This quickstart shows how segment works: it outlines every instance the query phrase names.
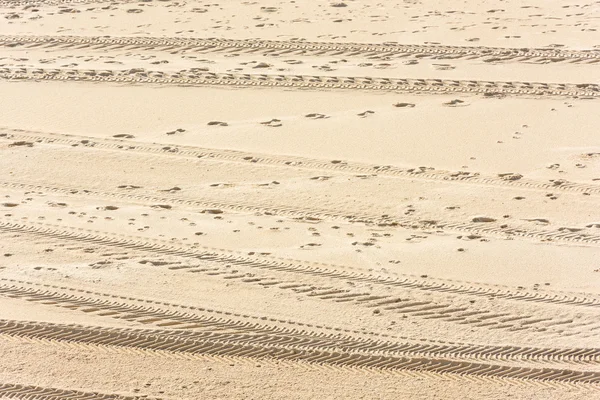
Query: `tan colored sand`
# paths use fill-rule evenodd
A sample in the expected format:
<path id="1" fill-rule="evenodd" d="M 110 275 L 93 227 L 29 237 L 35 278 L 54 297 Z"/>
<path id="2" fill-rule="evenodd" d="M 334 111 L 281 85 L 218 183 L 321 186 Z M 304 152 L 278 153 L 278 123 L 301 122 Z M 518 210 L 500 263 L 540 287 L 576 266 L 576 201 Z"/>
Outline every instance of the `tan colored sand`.
<path id="1" fill-rule="evenodd" d="M 598 85 L 600 30 L 595 2 L 487 1 L 479 2 L 358 1 L 332 2 L 132 2 L 0 3 L 0 259 L 0 398 L 26 395 L 15 383 L 40 391 L 58 389 L 63 399 L 76 396 L 68 390 L 172 399 L 506 399 L 593 399 L 600 385 L 600 281 L 600 116 L 597 95 L 516 94 L 504 89 L 532 83 Z M 439 93 L 431 80 L 420 93 L 374 89 L 275 87 L 220 87 L 211 85 L 102 82 L 110 72 L 187 74 L 193 67 L 204 73 L 230 74 L 239 82 L 246 75 L 392 78 L 484 81 L 502 93 Z M 105 37 L 257 39 L 238 48 L 85 44 L 85 36 L 100 42 Z M 470 46 L 474 54 L 413 52 L 409 54 L 331 50 L 347 43 Z M 330 49 L 274 50 L 263 40 L 324 43 Z M 521 51 L 580 50 L 574 58 L 514 56 Z M 81 82 L 60 82 L 51 79 L 53 69 L 67 70 Z M 51 36 L 78 35 L 78 45 L 57 44 Z M 509 49 L 500 57 L 487 56 L 485 47 Z M 10 45 L 33 35 L 40 43 Z M 136 339 L 137 335 L 161 336 L 159 341 Z M 308 352 L 319 353 L 309 362 L 299 360 Z M 26 80 L 10 78 L 27 68 Z"/>

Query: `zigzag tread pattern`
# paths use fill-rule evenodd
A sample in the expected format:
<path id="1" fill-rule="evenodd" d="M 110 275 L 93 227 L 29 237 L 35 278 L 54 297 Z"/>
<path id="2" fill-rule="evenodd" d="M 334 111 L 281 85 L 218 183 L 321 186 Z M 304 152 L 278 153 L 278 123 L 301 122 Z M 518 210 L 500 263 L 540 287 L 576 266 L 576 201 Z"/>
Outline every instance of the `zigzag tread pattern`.
<path id="1" fill-rule="evenodd" d="M 588 294 L 561 292 L 536 292 L 514 291 L 504 287 L 478 287 L 473 283 L 468 282 L 444 281 L 430 282 L 407 275 L 395 278 L 370 275 L 363 272 L 349 272 L 347 267 L 342 267 L 329 264 L 294 260 L 275 257 L 256 258 L 232 252 L 227 253 L 222 249 L 213 249 L 188 246 L 176 246 L 169 242 L 137 237 L 117 237 L 107 233 L 88 230 L 75 232 L 67 230 L 62 226 L 55 226 L 48 224 L 27 225 L 19 223 L 0 222 L 0 229 L 9 232 L 23 233 L 65 240 L 70 240 L 135 250 L 171 255 L 238 265 L 245 265 L 254 268 L 344 279 L 394 287 L 399 287 L 430 292 L 471 295 L 491 298 L 574 306 L 591 307 L 600 307 L 600 299 Z"/>
<path id="2" fill-rule="evenodd" d="M 176 72 L 151 71 L 143 69 L 116 70 L 54 69 L 34 68 L 0 68 L 0 78 L 9 81 L 40 80 L 59 81 L 126 83 L 133 84 L 155 84 L 205 86 L 248 87 L 272 87 L 337 90 L 344 89 L 432 94 L 461 93 L 481 94 L 491 96 L 533 96 L 586 97 L 591 98 L 600 97 L 600 85 L 589 83 L 579 83 L 507 82 L 467 80 L 418 79 L 363 77 L 347 77 L 308 75 L 280 75 L 219 73 L 203 72 L 197 69 L 183 70 Z"/>
<path id="3" fill-rule="evenodd" d="M 247 285 L 267 287 L 284 291 L 295 296 L 299 295 L 332 303 L 343 303 L 371 310 L 376 307 L 387 314 L 399 314 L 436 322 L 466 325 L 472 329 L 501 330 L 506 332 L 527 331 L 538 336 L 563 337 L 577 336 L 590 337 L 598 336 L 596 330 L 600 327 L 596 320 L 573 314 L 555 318 L 551 317 L 540 318 L 534 311 L 524 312 L 497 312 L 494 307 L 473 308 L 464 305 L 464 299 L 454 298 L 452 302 L 435 300 L 421 295 L 419 289 L 415 292 L 409 289 L 407 294 L 378 294 L 370 290 L 350 290 L 336 283 L 318 283 L 317 278 L 327 277 L 337 280 L 346 278 L 337 275 L 293 274 L 281 274 L 282 270 L 270 269 L 271 273 L 256 273 L 256 265 L 236 262 L 226 264 L 224 259 L 219 260 L 212 257 L 196 257 L 200 263 L 190 256 L 190 263 L 175 262 L 171 263 L 161 260 L 155 262 L 146 258 L 137 261 L 142 264 L 165 266 L 174 272 L 201 273 L 209 277 Z M 69 250 L 82 250 L 89 252 L 90 248 L 88 243 L 86 247 L 70 247 Z"/>
<path id="4" fill-rule="evenodd" d="M 176 332 L 172 334 L 167 331 L 120 329 L 5 320 L 0 320 L 0 334 L 18 338 L 114 347 L 126 350 L 154 350 L 181 354 L 219 356 L 299 362 L 311 365 L 361 369 L 371 371 L 409 371 L 504 379 L 517 383 L 521 381 L 538 381 L 550 383 L 585 384 L 597 386 L 600 382 L 600 372 L 547 368 L 534 368 L 419 357 L 401 357 L 359 354 L 341 350 L 333 351 L 267 346 L 241 341 L 235 344 L 208 339 L 199 340 L 182 336 Z"/>
<path id="5" fill-rule="evenodd" d="M 74 390 L 61 389 L 27 385 L 4 383 L 0 383 L 0 398 L 5 399 L 42 400 L 69 400 L 73 399 L 92 400 L 138 400 L 142 399 L 153 400 L 161 400 L 157 398 L 150 398 L 146 396 L 126 396 L 114 394 L 103 394 L 95 392 L 85 392 Z"/>
<path id="6" fill-rule="evenodd" d="M 403 168 L 387 165 L 375 165 L 337 160 L 330 161 L 294 156 L 277 156 L 244 152 L 240 151 L 202 148 L 198 147 L 160 143 L 148 143 L 119 139 L 109 139 L 67 134 L 49 133 L 0 127 L 0 138 L 41 143 L 54 144 L 123 151 L 167 155 L 177 157 L 185 157 L 204 160 L 213 160 L 248 164 L 298 168 L 315 170 L 338 171 L 344 173 L 373 174 L 410 179 L 455 182 L 459 183 L 515 187 L 536 190 L 554 190 L 579 193 L 587 195 L 600 194 L 600 185 L 576 183 L 563 180 L 553 180 L 548 182 L 524 179 L 515 174 L 501 174 L 497 177 L 481 175 L 464 171 L 446 171 L 423 167 L 413 168 Z"/>
<path id="7" fill-rule="evenodd" d="M 347 336 L 340 336 L 339 332 L 327 335 L 301 330 L 244 322 L 207 315 L 196 315 L 195 311 L 214 315 L 213 311 L 199 307 L 175 305 L 186 312 L 160 309 L 161 302 L 96 293 L 108 299 L 104 300 L 56 291 L 54 286 L 44 285 L 47 289 L 36 289 L 8 284 L 0 286 L 0 294 L 43 304 L 57 306 L 89 313 L 164 327 L 181 330 L 206 329 L 200 334 L 189 335 L 185 337 L 206 338 L 228 342 L 242 339 L 265 345 L 328 349 L 342 349 L 349 351 L 373 354 L 390 354 L 406 356 L 449 358 L 535 361 L 550 362 L 600 363 L 600 349 L 586 348 L 546 348 L 507 346 L 482 346 L 462 344 L 404 343 L 376 340 L 368 340 Z M 90 293 L 86 291 L 72 289 L 71 292 Z M 133 299 L 140 304 L 134 305 L 130 304 Z"/>
<path id="8" fill-rule="evenodd" d="M 256 39 L 242 40 L 209 38 L 153 37 L 59 36 L 38 36 L 0 35 L 0 44 L 7 47 L 48 48 L 71 48 L 75 46 L 79 49 L 91 48 L 95 50 L 110 49 L 160 50 L 194 52 L 216 52 L 230 50 L 245 50 L 253 52 L 260 51 L 270 55 L 283 55 L 326 56 L 335 55 L 373 57 L 394 55 L 399 56 L 416 55 L 446 59 L 466 58 L 470 59 L 487 58 L 486 62 L 521 61 L 530 62 L 534 60 L 558 62 L 567 61 L 571 63 L 584 61 L 596 63 L 600 60 L 600 52 L 593 50 L 576 50 L 529 48 L 500 48 L 477 46 L 411 45 L 406 45 L 395 43 L 351 43 L 261 40 Z"/>

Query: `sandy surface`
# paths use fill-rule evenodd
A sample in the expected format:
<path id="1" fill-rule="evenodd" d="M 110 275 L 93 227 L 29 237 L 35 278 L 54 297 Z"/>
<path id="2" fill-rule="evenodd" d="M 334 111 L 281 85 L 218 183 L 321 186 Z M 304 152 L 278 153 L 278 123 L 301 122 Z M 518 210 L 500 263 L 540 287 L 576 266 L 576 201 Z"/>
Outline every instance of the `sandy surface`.
<path id="1" fill-rule="evenodd" d="M 600 116 L 599 110 L 600 4 L 571 1 L 388 2 L 225 2 L 0 0 L 0 267 L 0 398 L 49 398 L 282 399 L 593 399 L 600 394 Z"/>

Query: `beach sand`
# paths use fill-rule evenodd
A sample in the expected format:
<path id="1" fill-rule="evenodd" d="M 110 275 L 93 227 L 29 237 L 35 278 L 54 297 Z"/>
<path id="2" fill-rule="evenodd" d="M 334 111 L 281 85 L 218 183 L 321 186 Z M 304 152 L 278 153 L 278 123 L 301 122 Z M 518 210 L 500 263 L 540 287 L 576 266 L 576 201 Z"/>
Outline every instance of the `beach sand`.
<path id="1" fill-rule="evenodd" d="M 0 235 L 0 398 L 183 399 L 591 399 L 600 397 L 600 83 L 600 4 L 575 1 L 440 1 L 250 2 L 38 0 L 0 0 Z"/>

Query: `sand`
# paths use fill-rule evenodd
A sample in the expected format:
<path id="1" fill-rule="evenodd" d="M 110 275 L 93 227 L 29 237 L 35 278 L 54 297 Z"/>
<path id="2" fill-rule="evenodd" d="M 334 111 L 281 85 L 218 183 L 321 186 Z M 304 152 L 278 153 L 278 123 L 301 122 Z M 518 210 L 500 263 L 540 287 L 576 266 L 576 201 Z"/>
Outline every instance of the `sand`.
<path id="1" fill-rule="evenodd" d="M 600 397 L 600 221 L 599 4 L 578 2 L 454 1 L 234 2 L 168 1 L 0 0 L 0 238 L 0 398 L 65 399 L 77 398 L 256 399 L 589 399 Z"/>

